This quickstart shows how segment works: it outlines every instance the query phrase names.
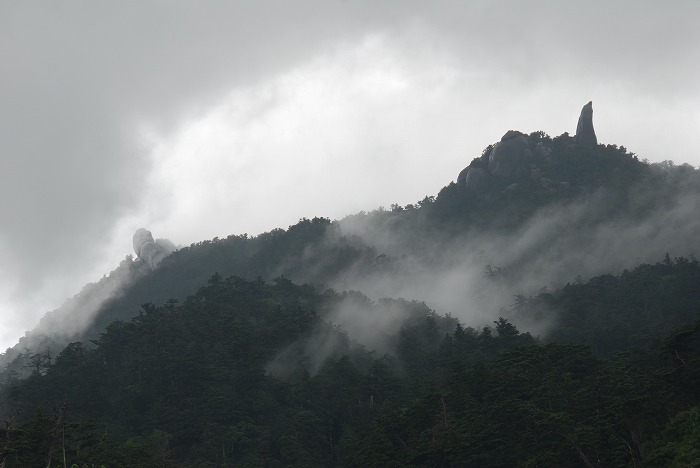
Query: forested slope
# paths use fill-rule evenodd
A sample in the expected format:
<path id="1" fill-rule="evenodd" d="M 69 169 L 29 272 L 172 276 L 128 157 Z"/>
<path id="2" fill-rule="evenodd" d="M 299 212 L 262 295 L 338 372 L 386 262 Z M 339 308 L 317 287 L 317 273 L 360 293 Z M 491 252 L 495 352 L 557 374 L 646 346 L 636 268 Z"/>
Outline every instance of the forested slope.
<path id="1" fill-rule="evenodd" d="M 28 379 L 11 379 L 4 384 L 3 412 L 11 422 L 3 432 L 2 453 L 7 466 L 42 466 L 50 460 L 60 465 L 64 452 L 68 463 L 114 466 L 303 466 L 605 466 L 686 464 L 697 462 L 697 421 L 700 399 L 700 321 L 662 337 L 650 330 L 641 316 L 636 323 L 657 341 L 652 346 L 605 357 L 595 355 L 589 345 L 539 341 L 502 318 L 484 329 L 466 328 L 450 317 L 440 317 L 422 303 L 386 300 L 376 304 L 357 294 L 323 293 L 282 280 L 272 283 L 214 276 L 207 286 L 180 303 L 146 306 L 134 320 L 111 324 L 91 349 L 77 342 L 64 349 L 52 363 L 38 367 Z M 328 320 L 337 306 L 350 300 L 379 314 L 399 309 L 403 325 L 387 339 L 387 353 L 380 354 L 356 343 Z M 644 287 L 644 280 L 676 276 L 665 281 L 678 295 L 693 294 L 681 277 L 688 268 L 699 274 L 697 261 L 681 261 L 639 268 L 649 270 L 643 277 L 626 278 L 618 292 Z M 624 308 L 618 314 L 616 294 L 599 296 L 595 288 L 604 277 L 577 286 L 582 305 L 565 313 L 583 316 L 606 308 L 608 320 L 618 321 L 631 316 Z M 581 324 L 581 337 L 592 333 L 601 325 L 590 317 Z M 571 286 L 548 295 L 548 300 L 568 302 Z M 566 318 L 553 334 L 569 332 Z M 686 304 L 697 308 L 697 299 Z"/>
<path id="2" fill-rule="evenodd" d="M 700 462 L 697 427 L 700 349 L 700 267 L 693 254 L 699 247 L 700 172 L 688 165 L 650 164 L 615 145 L 580 146 L 566 134 L 553 138 L 537 131 L 528 138 L 530 154 L 514 181 L 495 182 L 488 192 L 478 193 L 462 183 L 453 183 L 415 204 L 359 213 L 337 221 L 315 218 L 256 236 L 239 234 L 182 247 L 151 270 L 129 256 L 112 274 L 85 289 L 63 307 L 46 315 L 39 327 L 4 356 L 0 409 L 6 424 L 0 439 L 5 467 L 68 463 L 120 466 L 646 466 L 689 466 Z M 469 167 L 482 165 L 489 146 Z"/>
<path id="3" fill-rule="evenodd" d="M 204 241 L 180 249 L 162 261 L 156 270 L 148 272 L 139 261 L 128 256 L 116 270 L 56 310 L 46 314 L 41 324 L 3 359 L 3 365 L 20 353 L 59 348 L 71 341 L 94 339 L 111 321 L 130 319 L 146 301 L 158 304 L 192 294 L 215 273 L 270 280 L 282 275 L 298 283 L 310 283 L 341 290 L 361 289 L 372 297 L 406 297 L 427 301 L 439 311 L 459 316 L 475 325 L 488 322 L 515 295 L 531 295 L 544 286 L 559 287 L 579 276 L 584 278 L 633 268 L 642 262 L 655 262 L 665 254 L 688 257 L 699 248 L 697 211 L 700 203 L 700 174 L 689 165 L 675 166 L 671 163 L 650 165 L 622 147 L 611 145 L 580 147 L 566 134 L 552 138 L 540 131 L 529 135 L 531 154 L 514 184 L 497 186 L 489 194 L 478 194 L 462 184 L 450 183 L 434 197 L 427 197 L 415 204 L 359 213 L 335 222 L 322 218 L 304 219 L 286 230 L 278 229 L 256 236 L 241 234 Z M 510 281 L 500 283 L 501 289 L 488 294 L 507 298 L 497 303 L 474 303 L 475 293 L 490 288 L 480 283 L 486 266 L 499 269 Z M 454 298 L 439 289 L 457 274 L 463 276 L 465 294 Z M 473 302 L 470 312 L 459 310 L 464 302 Z M 520 324 L 534 332 L 545 332 L 527 323 Z"/>

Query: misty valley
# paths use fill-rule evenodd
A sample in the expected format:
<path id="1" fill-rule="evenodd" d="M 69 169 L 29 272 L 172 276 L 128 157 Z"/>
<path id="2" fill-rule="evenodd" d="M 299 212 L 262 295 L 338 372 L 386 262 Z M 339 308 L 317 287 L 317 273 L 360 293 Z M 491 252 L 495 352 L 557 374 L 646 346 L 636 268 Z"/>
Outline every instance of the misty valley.
<path id="1" fill-rule="evenodd" d="M 575 136 L 508 131 L 500 141 L 467 159 L 468 166 L 436 194 L 411 204 L 352 214 L 338 220 L 314 217 L 255 236 L 237 234 L 178 247 L 143 228 L 134 233 L 134 250 L 113 271 L 45 315 L 36 326 L 0 357 L 0 466 L 249 467 L 315 466 L 522 467 L 700 466 L 700 265 L 694 254 L 700 250 L 700 171 L 688 164 L 648 163 L 622 146 L 599 144 L 592 123 L 592 102 L 582 109 Z"/>

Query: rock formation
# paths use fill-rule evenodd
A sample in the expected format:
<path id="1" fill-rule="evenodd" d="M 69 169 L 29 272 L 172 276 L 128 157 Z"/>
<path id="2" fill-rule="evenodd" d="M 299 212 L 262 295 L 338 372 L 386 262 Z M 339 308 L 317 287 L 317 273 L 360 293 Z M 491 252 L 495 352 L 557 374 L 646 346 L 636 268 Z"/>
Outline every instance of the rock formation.
<path id="1" fill-rule="evenodd" d="M 498 185 L 511 184 L 517 180 L 526 159 L 533 155 L 529 149 L 527 135 L 510 129 L 491 150 L 472 162 L 469 166 L 461 171 L 457 179 L 457 184 L 465 186 L 477 194 L 482 195 L 492 191 L 494 184 L 498 181 Z"/>
<path id="2" fill-rule="evenodd" d="M 515 181 L 519 173 L 521 167 L 524 160 L 532 155 L 528 147 L 527 135 L 510 129 L 502 138 L 500 142 L 495 145 L 489 156 L 488 170 L 490 174 L 503 181 L 507 182 Z"/>
<path id="3" fill-rule="evenodd" d="M 486 169 L 479 167 L 470 167 L 466 174 L 464 182 L 466 186 L 476 193 L 481 194 L 487 193 L 491 190 L 492 182 L 492 176 Z"/>
<path id="4" fill-rule="evenodd" d="M 593 146 L 597 145 L 597 140 L 592 121 L 593 110 L 592 107 L 592 101 L 590 101 L 582 108 L 576 129 L 575 142 L 580 145 L 587 146 Z"/>
<path id="5" fill-rule="evenodd" d="M 173 251 L 167 245 L 165 246 L 155 240 L 150 232 L 144 228 L 140 228 L 135 233 L 133 237 L 133 246 L 138 258 L 151 268 L 153 268 L 166 256 Z"/>
<path id="6" fill-rule="evenodd" d="M 533 162 L 533 153 L 530 149 L 530 139 L 526 134 L 510 129 L 495 146 L 486 149 L 480 158 L 474 159 L 471 164 L 460 172 L 457 178 L 457 184 L 466 187 L 476 194 L 481 195 L 487 194 L 493 190 L 502 190 L 506 192 L 516 192 L 521 189 L 519 184 L 528 173 L 544 187 L 553 190 L 564 190 L 569 187 L 567 182 L 555 183 L 538 175 Z M 592 121 L 592 101 L 583 106 L 581 111 L 574 140 L 575 145 L 569 142 L 569 146 L 594 146 L 598 144 Z M 534 148 L 537 158 L 551 161 L 552 149 L 540 141 Z"/>

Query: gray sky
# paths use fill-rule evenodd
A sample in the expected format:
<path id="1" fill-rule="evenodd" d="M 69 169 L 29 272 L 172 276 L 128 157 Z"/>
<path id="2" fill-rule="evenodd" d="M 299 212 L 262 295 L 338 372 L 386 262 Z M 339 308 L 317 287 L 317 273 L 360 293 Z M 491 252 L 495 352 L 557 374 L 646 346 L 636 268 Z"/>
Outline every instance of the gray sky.
<path id="1" fill-rule="evenodd" d="M 594 100 L 594 122 L 600 143 L 622 144 L 642 158 L 700 164 L 696 140 L 700 122 L 700 2 L 602 1 L 574 2 L 310 0 L 280 1 L 20 1 L 0 0 L 0 350 L 10 346 L 46 312 L 114 268 L 131 250 L 131 234 L 141 226 L 180 245 L 227 234 L 254 234 L 295 223 L 300 217 L 325 216 L 333 218 L 394 203 L 405 205 L 436 193 L 489 144 L 498 140 L 507 129 L 543 130 L 552 135 L 574 131 L 581 106 Z"/>

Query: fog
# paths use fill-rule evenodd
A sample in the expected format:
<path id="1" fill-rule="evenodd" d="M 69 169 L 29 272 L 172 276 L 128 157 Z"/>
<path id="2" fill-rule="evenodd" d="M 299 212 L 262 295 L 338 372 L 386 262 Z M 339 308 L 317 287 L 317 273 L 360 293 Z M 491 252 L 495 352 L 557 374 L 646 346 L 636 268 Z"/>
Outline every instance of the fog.
<path id="1" fill-rule="evenodd" d="M 516 315 L 512 307 L 516 295 L 534 296 L 544 289 L 552 291 L 571 283 L 603 274 L 617 274 L 643 263 L 661 262 L 665 255 L 691 257 L 700 251 L 700 221 L 697 216 L 700 209 L 700 185 L 696 170 L 659 165 L 654 170 L 682 180 L 689 175 L 680 192 L 659 204 L 649 198 L 658 196 L 640 185 L 629 187 L 631 204 L 625 213 L 611 214 L 611 207 L 616 205 L 615 195 L 603 188 L 584 197 L 542 208 L 515 230 L 490 229 L 470 232 L 449 238 L 416 235 L 408 228 L 401 228 L 396 217 L 386 216 L 387 222 L 378 222 L 374 216 L 352 216 L 338 222 L 339 228 L 330 237 L 355 236 L 366 245 L 374 246 L 379 255 L 373 269 L 361 264 L 344 272 L 329 285 L 337 290 L 359 290 L 375 300 L 385 297 L 424 301 L 440 315 L 448 314 L 475 328 L 489 325 L 500 316 L 508 318 L 522 331 L 546 338 L 549 327 L 556 323 L 556 311 L 549 310 L 535 320 Z M 376 336 L 394 333 L 398 326 L 393 313 L 356 314 L 348 321 L 345 308 L 341 307 L 328 319 L 346 328 L 351 338 L 370 347 L 377 347 Z"/>
<path id="2" fill-rule="evenodd" d="M 317 277 L 314 261 L 322 271 L 324 254 L 333 246 L 371 247 L 376 256 L 373 260 L 361 257 L 353 266 L 326 280 L 326 285 L 337 291 L 356 291 L 331 304 L 329 310 L 320 312 L 325 324 L 288 348 L 270 363 L 269 370 L 281 376 L 302 364 L 312 373 L 316 372 L 326 357 L 347 353 L 351 343 L 358 343 L 380 355 L 393 352 L 393 340 L 412 311 L 405 303 L 382 298 L 400 298 L 410 301 L 424 301 L 435 313 L 459 319 L 463 325 L 479 329 L 504 316 L 521 331 L 547 340 L 549 330 L 557 323 L 558 311 L 548 308 L 524 316 L 515 305 L 520 301 L 545 291 L 554 293 L 568 283 L 578 283 L 603 274 L 619 274 L 640 264 L 662 262 L 666 256 L 693 258 L 700 248 L 700 220 L 696 217 L 700 207 L 700 170 L 665 163 L 652 165 L 653 186 L 645 178 L 618 191 L 606 186 L 574 198 L 559 197 L 561 201 L 545 206 L 512 228 L 477 228 L 450 234 L 450 229 L 429 227 L 430 218 L 416 213 L 416 208 L 393 206 L 391 211 L 380 210 L 349 216 L 335 222 L 321 244 L 307 246 L 303 254 L 305 268 L 301 279 Z M 431 208 L 427 199 L 422 209 Z"/>

